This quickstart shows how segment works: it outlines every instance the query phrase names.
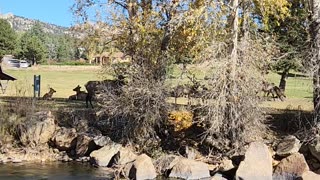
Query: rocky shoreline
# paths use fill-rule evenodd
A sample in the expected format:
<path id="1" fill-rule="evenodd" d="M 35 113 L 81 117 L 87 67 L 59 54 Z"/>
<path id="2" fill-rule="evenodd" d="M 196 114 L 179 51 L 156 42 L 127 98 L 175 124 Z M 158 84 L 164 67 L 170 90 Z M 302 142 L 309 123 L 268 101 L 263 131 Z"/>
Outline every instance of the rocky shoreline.
<path id="1" fill-rule="evenodd" d="M 244 180 L 269 179 L 302 179 L 309 180 L 320 179 L 320 136 L 316 137 L 310 145 L 301 145 L 300 141 L 294 136 L 287 136 L 271 148 L 261 142 L 252 142 L 248 146 L 245 154 L 236 160 L 231 157 L 224 157 L 218 162 L 213 163 L 194 149 L 190 147 L 186 147 L 185 154 L 180 155 L 174 154 L 164 154 L 154 159 L 145 154 L 136 153 L 133 147 L 122 145 L 112 141 L 109 137 L 105 136 L 98 130 L 88 125 L 89 123 L 80 119 L 70 127 L 59 126 L 55 116 L 49 111 L 36 113 L 30 121 L 18 127 L 17 139 L 19 143 L 12 143 L 14 139 L 1 139 L 0 163 L 48 162 L 57 161 L 68 162 L 73 161 L 81 163 L 90 163 L 93 167 L 106 168 L 113 173 L 116 179 L 120 178 L 137 179 L 154 179 L 158 176 L 171 178 L 192 179 L 200 179 L 204 178 L 218 180 L 231 179 Z"/>

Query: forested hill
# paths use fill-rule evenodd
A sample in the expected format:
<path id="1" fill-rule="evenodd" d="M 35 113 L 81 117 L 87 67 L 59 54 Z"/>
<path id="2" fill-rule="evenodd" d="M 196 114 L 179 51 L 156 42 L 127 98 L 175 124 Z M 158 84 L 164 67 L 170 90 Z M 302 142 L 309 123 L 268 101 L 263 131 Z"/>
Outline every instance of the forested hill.
<path id="1" fill-rule="evenodd" d="M 31 19 L 19 16 L 14 15 L 10 13 L 8 14 L 0 14 L 0 18 L 6 19 L 11 25 L 15 31 L 19 31 L 24 32 L 28 30 L 37 22 L 39 22 L 41 25 L 44 31 L 49 33 L 56 34 L 69 34 L 70 32 L 68 28 L 48 23 L 42 22 L 38 20 Z"/>

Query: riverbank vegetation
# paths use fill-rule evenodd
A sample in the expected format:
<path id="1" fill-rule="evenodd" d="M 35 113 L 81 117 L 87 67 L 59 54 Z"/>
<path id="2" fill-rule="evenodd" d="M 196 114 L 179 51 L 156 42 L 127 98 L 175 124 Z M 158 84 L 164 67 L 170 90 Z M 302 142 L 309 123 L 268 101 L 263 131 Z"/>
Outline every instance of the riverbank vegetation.
<path id="1" fill-rule="evenodd" d="M 69 107 L 56 105 L 59 101 L 48 102 L 30 98 L 32 106 L 22 102 L 17 102 L 32 108 L 27 114 L 17 113 L 28 118 L 28 113 L 38 111 L 34 106 L 35 102 L 40 103 L 38 108 L 51 106 L 55 119 L 51 113 L 40 113 L 38 117 L 46 116 L 46 126 L 53 128 L 44 140 L 28 133 L 39 128 L 39 123 L 19 126 L 17 136 L 21 143 L 27 147 L 29 142 L 34 146 L 43 142 L 48 143 L 49 149 L 56 148 L 59 154 L 67 153 L 62 159 L 66 160 L 89 156 L 95 165 L 113 167 L 122 172 L 128 164 L 135 173 L 139 172 L 138 163 L 145 159 L 152 167 L 152 162 L 144 153 L 156 159 L 165 154 L 180 154 L 192 160 L 196 159 L 212 165 L 216 162 L 221 162 L 227 157 L 239 170 L 228 177 L 243 177 L 241 163 L 260 162 L 256 152 L 261 152 L 266 163 L 267 176 L 291 174 L 300 178 L 309 168 L 301 172 L 283 172 L 283 163 L 274 165 L 275 171 L 272 171 L 272 162 L 283 161 L 293 158 L 298 162 L 305 162 L 304 156 L 298 153 L 313 154 L 312 161 L 316 159 L 319 152 L 316 148 L 319 141 L 318 106 L 319 62 L 317 40 L 320 36 L 313 31 L 309 22 L 318 19 L 317 14 L 308 14 L 311 7 L 303 1 L 228 1 L 183 0 L 179 1 L 110 1 L 106 4 L 100 1 L 81 0 L 74 3 L 73 12 L 78 16 L 79 24 L 73 29 L 86 37 L 79 40 L 86 49 L 89 60 L 95 53 L 119 51 L 130 60 L 125 62 L 113 61 L 101 68 L 99 74 L 93 73 L 93 65 L 87 69 L 63 71 L 62 68 L 42 70 L 45 66 L 24 71 L 8 71 L 14 75 L 29 78 L 31 73 L 41 73 L 43 77 L 43 85 L 53 87 L 57 90 L 57 97 L 67 98 L 70 90 L 79 84 L 83 85 L 89 80 L 110 80 L 98 83 L 95 98 L 95 108 L 89 110 L 79 106 Z M 123 153 L 120 147 L 129 147 L 140 155 L 133 163 L 119 164 L 114 155 Z M 174 174 L 176 165 L 180 163 L 185 167 L 187 159 L 181 159 L 177 163 L 174 156 L 168 164 L 175 162 L 174 167 L 167 168 L 170 177 L 186 177 Z M 244 155 L 244 151 L 250 145 L 245 158 L 253 159 L 240 162 L 234 158 Z M 109 140 L 102 145 L 95 139 L 101 135 Z M 7 135 L 17 125 L 7 122 Z M 210 166 L 191 161 L 203 170 Z M 315 165 L 308 162 L 299 167 L 311 166 L 313 170 L 317 169 Z M 262 89 L 273 97 L 264 97 L 261 92 Z M 106 151 L 112 155 L 108 160 L 103 159 L 109 154 L 100 155 Z M 266 144 L 276 151 L 271 156 Z M 17 95 L 28 88 L 16 88 Z M 88 141 L 96 143 L 94 148 L 89 148 Z M 99 16 L 92 16 L 92 10 L 99 12 Z M 211 168 L 212 173 L 220 172 L 220 169 Z M 205 173 L 200 173 L 205 177 L 209 176 L 209 170 Z M 132 177 L 124 172 L 123 177 Z M 306 49 L 313 47 L 311 53 Z M 249 174 L 256 171 L 250 169 Z M 155 174 L 152 169 L 151 178 Z M 94 23 L 88 20 L 95 19 Z M 178 97 L 179 103 L 175 103 Z"/>

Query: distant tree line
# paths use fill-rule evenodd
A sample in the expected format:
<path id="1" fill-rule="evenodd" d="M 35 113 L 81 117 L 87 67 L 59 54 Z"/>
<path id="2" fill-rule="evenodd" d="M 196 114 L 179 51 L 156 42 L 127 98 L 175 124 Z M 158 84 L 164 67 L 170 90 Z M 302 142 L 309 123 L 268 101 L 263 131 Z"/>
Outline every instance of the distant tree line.
<path id="1" fill-rule="evenodd" d="M 85 52 L 81 51 L 82 48 L 79 47 L 77 43 L 77 39 L 69 35 L 63 34 L 59 34 L 45 33 L 40 23 L 37 23 L 29 30 L 25 32 L 16 32 L 12 29 L 10 25 L 6 20 L 0 19 L 0 58 L 7 54 L 13 55 L 17 58 L 22 59 L 27 59 L 33 64 L 56 63 L 60 63 L 75 62 L 81 58 L 86 59 Z"/>

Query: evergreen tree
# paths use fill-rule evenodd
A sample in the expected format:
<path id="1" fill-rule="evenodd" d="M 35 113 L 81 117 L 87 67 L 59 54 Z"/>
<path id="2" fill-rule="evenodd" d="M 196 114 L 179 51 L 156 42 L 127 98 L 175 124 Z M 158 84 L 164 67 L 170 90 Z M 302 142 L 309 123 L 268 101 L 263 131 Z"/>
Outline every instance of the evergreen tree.
<path id="1" fill-rule="evenodd" d="M 6 20 L 0 19 L 0 58 L 1 60 L 3 56 L 7 54 L 11 54 L 14 52 L 16 45 L 16 35 L 14 31 L 11 27 L 9 23 Z"/>
<path id="2" fill-rule="evenodd" d="M 289 13 L 290 15 L 286 17 L 283 21 L 280 21 L 278 25 L 273 25 L 272 29 L 270 29 L 271 33 L 275 36 L 280 52 L 279 58 L 275 58 L 276 61 L 273 65 L 274 70 L 281 71 L 281 77 L 279 86 L 284 92 L 286 85 L 286 80 L 288 77 L 290 70 L 299 70 L 302 65 L 302 61 L 307 55 L 308 51 L 306 51 L 308 40 L 308 33 L 307 22 L 309 14 L 307 9 L 305 5 L 305 1 L 301 0 L 292 0 Z"/>
<path id="3" fill-rule="evenodd" d="M 36 36 L 31 33 L 27 32 L 22 37 L 20 43 L 21 48 L 20 57 L 26 58 L 32 61 L 32 64 L 36 64 L 42 61 L 43 61 L 46 56 L 46 50 L 44 45 L 42 41 Z"/>

